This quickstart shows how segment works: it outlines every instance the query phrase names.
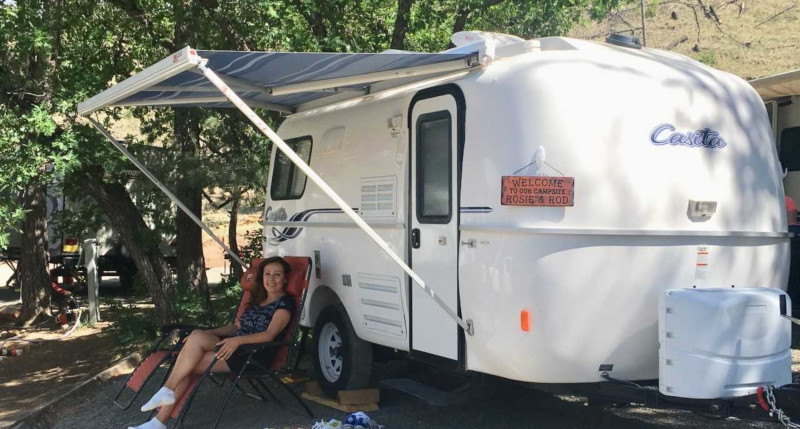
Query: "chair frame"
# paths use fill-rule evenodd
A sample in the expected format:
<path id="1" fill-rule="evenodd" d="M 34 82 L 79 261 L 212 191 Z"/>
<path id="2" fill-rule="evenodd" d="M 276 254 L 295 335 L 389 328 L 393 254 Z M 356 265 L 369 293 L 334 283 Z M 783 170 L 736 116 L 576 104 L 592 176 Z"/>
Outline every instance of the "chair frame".
<path id="1" fill-rule="evenodd" d="M 183 324 L 169 324 L 161 327 L 162 335 L 156 343 L 145 355 L 145 357 L 139 365 L 126 379 L 114 397 L 113 402 L 116 406 L 123 410 L 127 409 L 134 402 L 145 386 L 156 373 L 156 369 L 163 365 L 169 361 L 168 367 L 159 384 L 162 385 L 170 374 L 176 358 L 182 347 L 185 339 L 194 329 L 208 329 L 207 327 Z M 135 375 L 140 366 L 144 363 L 147 358 L 157 352 L 166 352 L 141 384 L 138 390 L 134 391 L 128 400 L 124 402 L 120 401 L 120 397 L 126 389 L 130 381 Z M 176 329 L 178 332 L 178 339 L 175 344 L 169 347 L 160 347 L 171 335 Z"/>
<path id="2" fill-rule="evenodd" d="M 182 426 L 197 392 L 204 380 L 209 378 L 217 384 L 213 377 L 215 375 L 234 375 L 233 385 L 229 390 L 221 408 L 217 415 L 213 428 L 217 428 L 234 390 L 238 389 L 242 391 L 239 381 L 246 380 L 256 392 L 262 401 L 266 402 L 267 398 L 263 395 L 254 382 L 263 388 L 274 401 L 281 403 L 273 392 L 263 383 L 262 378 L 267 377 L 288 392 L 303 408 L 309 416 L 313 418 L 313 414 L 297 393 L 281 381 L 280 377 L 293 371 L 296 367 L 305 341 L 307 330 L 299 325 L 299 321 L 305 302 L 308 290 L 307 284 L 310 279 L 312 264 L 311 259 L 306 257 L 308 266 L 305 276 L 306 287 L 304 287 L 300 296 L 297 311 L 293 318 L 290 339 L 266 342 L 266 343 L 243 345 L 239 348 L 248 352 L 247 358 L 245 363 L 238 373 L 231 372 L 217 373 L 211 371 L 219 358 L 215 357 L 188 393 L 177 417 L 169 423 L 175 422 L 173 428 L 178 428 Z M 278 369 L 266 367 L 252 358 L 259 351 L 270 348 L 278 348 L 288 346 L 288 352 L 285 363 Z"/>

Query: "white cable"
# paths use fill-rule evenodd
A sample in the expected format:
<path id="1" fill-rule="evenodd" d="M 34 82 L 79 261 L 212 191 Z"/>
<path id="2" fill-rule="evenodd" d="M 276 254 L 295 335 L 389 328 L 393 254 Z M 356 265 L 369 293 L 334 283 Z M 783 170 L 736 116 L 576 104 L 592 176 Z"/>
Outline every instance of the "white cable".
<path id="1" fill-rule="evenodd" d="M 59 340 L 63 340 L 70 336 L 81 324 L 80 319 L 81 314 L 81 310 L 80 307 L 77 311 L 77 316 L 76 316 L 74 325 L 69 331 L 59 338 Z"/>

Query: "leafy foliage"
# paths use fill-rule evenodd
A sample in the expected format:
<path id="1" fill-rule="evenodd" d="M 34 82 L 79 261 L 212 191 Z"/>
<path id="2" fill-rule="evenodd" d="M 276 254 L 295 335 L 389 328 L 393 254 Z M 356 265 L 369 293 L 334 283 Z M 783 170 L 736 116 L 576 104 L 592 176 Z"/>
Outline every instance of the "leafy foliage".
<path id="1" fill-rule="evenodd" d="M 84 184 L 72 177 L 84 168 L 102 166 L 105 182 L 119 182 L 133 197 L 142 216 L 154 231 L 153 238 L 174 233 L 175 210 L 169 202 L 98 135 L 76 116 L 76 104 L 188 44 L 203 49 L 307 51 L 380 51 L 390 48 L 395 34 L 405 34 L 402 43 L 407 50 L 436 51 L 447 49 L 451 32 L 467 29 L 506 32 L 526 38 L 563 34 L 587 8 L 597 18 L 626 0 L 329 0 L 240 0 L 235 2 L 170 0 L 21 0 L 0 3 L 0 119 L 0 247 L 7 245 L 7 231 L 17 228 L 25 213 L 19 207 L 20 198 L 29 188 L 59 180 L 68 198 L 79 203 L 55 217 L 55 227 L 72 235 L 90 234 L 103 220 L 98 203 L 86 199 Z M 194 108 L 178 116 L 170 109 L 110 108 L 93 115 L 107 125 L 123 117 L 140 120 L 141 129 L 124 138 L 129 147 L 167 186 L 190 183 L 204 189 L 221 188 L 226 195 L 253 195 L 262 199 L 270 148 L 266 139 L 236 112 Z M 176 312 L 192 320 L 212 322 L 197 295 L 182 285 L 177 286 Z M 131 310 L 119 308 L 126 328 L 120 338 L 155 332 Z M 244 251 L 252 258 L 262 254 L 262 231 L 249 233 Z M 184 117 L 192 139 L 180 142 L 175 133 L 176 116 Z M 408 6 L 408 21 L 397 19 L 400 3 Z M 281 116 L 266 113 L 266 118 L 272 126 L 280 125 Z M 224 291 L 234 290 L 228 281 Z"/>

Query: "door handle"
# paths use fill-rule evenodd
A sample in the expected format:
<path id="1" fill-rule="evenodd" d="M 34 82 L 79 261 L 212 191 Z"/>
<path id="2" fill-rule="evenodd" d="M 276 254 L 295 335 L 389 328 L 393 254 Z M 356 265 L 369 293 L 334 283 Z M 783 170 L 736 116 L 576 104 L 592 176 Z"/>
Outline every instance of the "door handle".
<path id="1" fill-rule="evenodd" d="M 416 228 L 411 230 L 411 240 L 412 248 L 416 248 L 415 249 L 420 247 L 420 230 Z"/>

